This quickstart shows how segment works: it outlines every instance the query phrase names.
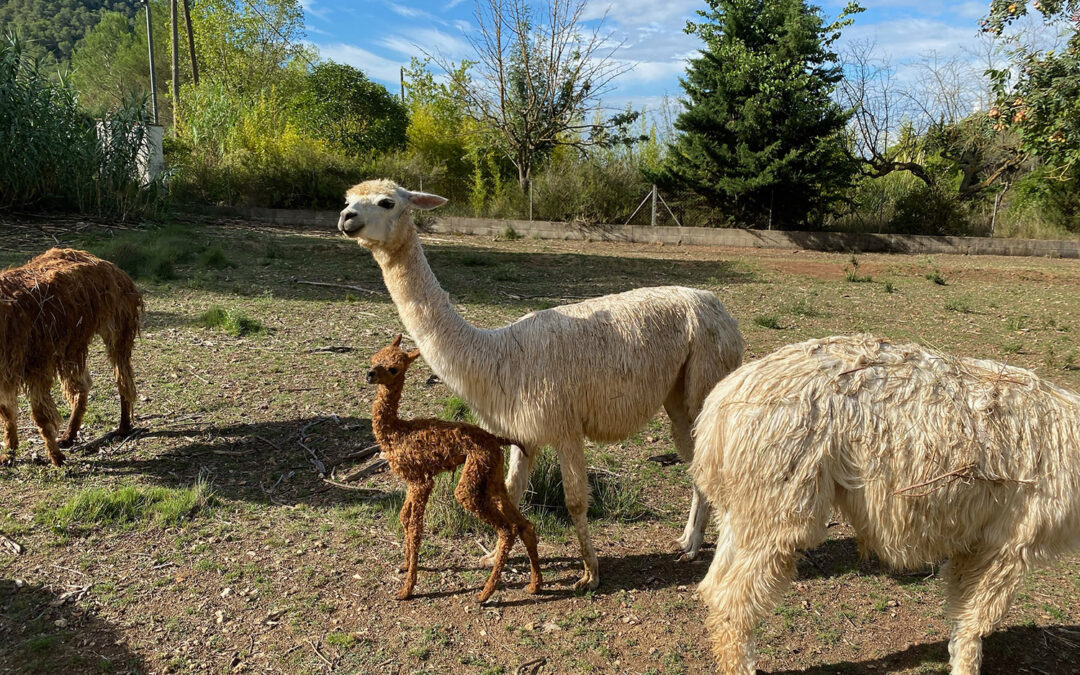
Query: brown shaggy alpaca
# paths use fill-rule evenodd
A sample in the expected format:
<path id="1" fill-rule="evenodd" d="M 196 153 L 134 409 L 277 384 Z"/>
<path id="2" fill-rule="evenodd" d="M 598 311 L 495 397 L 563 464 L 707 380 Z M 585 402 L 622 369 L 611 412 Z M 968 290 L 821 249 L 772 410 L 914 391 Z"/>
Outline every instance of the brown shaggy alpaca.
<path id="1" fill-rule="evenodd" d="M 405 561 L 401 569 L 407 573 L 404 585 L 396 598 L 410 598 L 416 581 L 418 552 L 422 533 L 425 507 L 433 488 L 435 475 L 465 466 L 454 495 L 464 508 L 495 528 L 499 537 L 494 568 L 477 600 L 484 603 L 494 592 L 516 537 L 523 539 L 530 559 L 531 576 L 527 592 L 538 593 L 542 581 L 534 527 L 520 512 L 509 496 L 504 484 L 503 447 L 513 444 L 511 440 L 495 436 L 475 425 L 430 418 L 405 421 L 398 417 L 398 409 L 407 369 L 420 354 L 418 349 L 407 353 L 400 349 L 400 333 L 390 345 L 377 352 L 371 359 L 372 368 L 367 374 L 367 383 L 379 385 L 372 413 L 372 425 L 375 436 L 392 471 L 407 482 L 408 490 L 400 516 L 405 533 Z"/>
<path id="2" fill-rule="evenodd" d="M 122 405 L 118 433 L 125 434 L 131 431 L 132 404 L 136 395 L 130 359 L 134 340 L 139 333 L 143 301 L 130 277 L 113 264 L 80 250 L 53 248 L 22 266 L 0 272 L 0 418 L 4 423 L 6 452 L 0 452 L 0 464 L 13 462 L 18 443 L 16 418 L 18 393 L 21 385 L 29 399 L 33 419 L 44 439 L 49 458 L 55 466 L 62 466 L 65 457 L 58 448 L 72 445 L 82 422 L 91 381 L 86 362 L 89 345 L 94 335 L 101 335 L 114 370 Z M 60 417 L 50 390 L 57 373 L 72 411 L 65 432 L 57 439 Z"/>

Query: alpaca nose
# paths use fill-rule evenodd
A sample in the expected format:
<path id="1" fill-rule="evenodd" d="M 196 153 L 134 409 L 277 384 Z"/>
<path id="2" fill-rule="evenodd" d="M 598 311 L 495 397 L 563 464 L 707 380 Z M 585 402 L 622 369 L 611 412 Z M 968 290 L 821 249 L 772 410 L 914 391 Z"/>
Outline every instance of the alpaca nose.
<path id="1" fill-rule="evenodd" d="M 370 369 L 366 375 L 366 380 L 368 384 L 375 384 L 375 371 Z"/>
<path id="2" fill-rule="evenodd" d="M 346 233 L 356 232 L 364 225 L 356 220 L 357 212 L 352 210 L 347 209 L 342 211 L 339 218 L 338 227 L 339 231 Z"/>

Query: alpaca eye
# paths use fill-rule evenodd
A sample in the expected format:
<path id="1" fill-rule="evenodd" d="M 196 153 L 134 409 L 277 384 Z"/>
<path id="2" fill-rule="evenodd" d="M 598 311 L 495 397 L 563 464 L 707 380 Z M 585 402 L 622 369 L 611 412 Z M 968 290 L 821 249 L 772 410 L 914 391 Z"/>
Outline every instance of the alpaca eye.
<path id="1" fill-rule="evenodd" d="M 397 374 L 398 373 L 398 369 L 392 367 L 388 369 L 388 372 L 393 375 Z"/>
<path id="2" fill-rule="evenodd" d="M 385 209 L 390 209 L 394 208 L 395 204 L 393 200 L 386 198 L 384 198 L 377 203 L 378 206 Z"/>

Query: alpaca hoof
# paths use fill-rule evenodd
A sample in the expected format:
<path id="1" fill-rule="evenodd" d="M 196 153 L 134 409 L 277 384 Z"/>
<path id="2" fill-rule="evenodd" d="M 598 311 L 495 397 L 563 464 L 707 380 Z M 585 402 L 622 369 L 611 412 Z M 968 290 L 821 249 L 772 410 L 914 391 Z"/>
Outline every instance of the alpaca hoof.
<path id="1" fill-rule="evenodd" d="M 396 600 L 406 600 L 412 598 L 412 593 L 410 589 L 401 589 L 396 595 Z"/>
<path id="2" fill-rule="evenodd" d="M 14 454 L 0 454 L 0 466 L 14 466 Z"/>
<path id="3" fill-rule="evenodd" d="M 492 551 L 482 556 L 479 560 L 479 564 L 484 567 L 493 567 L 495 563 L 496 557 L 496 551 Z"/>
<path id="4" fill-rule="evenodd" d="M 577 591 L 582 592 L 590 590 L 595 590 L 599 585 L 599 576 L 587 571 L 574 585 L 574 590 Z"/>
<path id="5" fill-rule="evenodd" d="M 59 448 L 65 449 L 69 448 L 73 446 L 75 441 L 73 436 L 64 435 L 57 439 L 57 444 Z"/>
<path id="6" fill-rule="evenodd" d="M 697 559 L 698 555 L 698 551 L 694 550 L 685 551 L 678 555 L 676 559 L 677 562 L 691 562 Z"/>
<path id="7" fill-rule="evenodd" d="M 530 583 L 525 590 L 530 594 L 535 594 L 539 593 L 542 585 L 538 582 L 534 583 Z"/>
<path id="8" fill-rule="evenodd" d="M 484 591 L 477 595 L 476 598 L 477 602 L 482 604 L 488 600 L 492 595 L 494 591 Z"/>
<path id="9" fill-rule="evenodd" d="M 48 456 L 51 462 L 56 468 L 62 467 L 65 463 L 65 456 L 61 453 L 57 452 L 56 454 Z"/>

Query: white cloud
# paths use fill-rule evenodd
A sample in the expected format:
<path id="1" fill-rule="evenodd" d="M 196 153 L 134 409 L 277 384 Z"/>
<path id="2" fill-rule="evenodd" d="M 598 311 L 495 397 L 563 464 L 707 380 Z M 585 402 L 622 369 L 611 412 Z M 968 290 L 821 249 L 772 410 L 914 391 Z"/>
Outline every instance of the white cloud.
<path id="1" fill-rule="evenodd" d="M 445 33 L 433 28 L 421 28 L 411 30 L 405 34 L 393 35 L 380 40 L 379 44 L 401 54 L 412 56 L 420 56 L 425 52 L 436 54 L 441 54 L 449 58 L 457 59 L 470 54 L 472 48 L 464 38 Z"/>
<path id="2" fill-rule="evenodd" d="M 405 62 L 387 59 L 362 48 L 340 43 L 315 45 L 323 58 L 354 66 L 372 78 L 387 83 L 395 83 L 399 82 L 400 68 Z"/>
<path id="3" fill-rule="evenodd" d="M 971 46 L 975 41 L 978 31 L 976 26 L 957 26 L 939 21 L 922 18 L 907 18 L 872 24 L 854 25 L 845 30 L 842 39 L 843 43 L 870 40 L 875 44 L 877 52 L 887 55 L 894 62 L 904 62 L 932 52 L 943 55 L 951 55 L 960 53 L 964 46 Z"/>

